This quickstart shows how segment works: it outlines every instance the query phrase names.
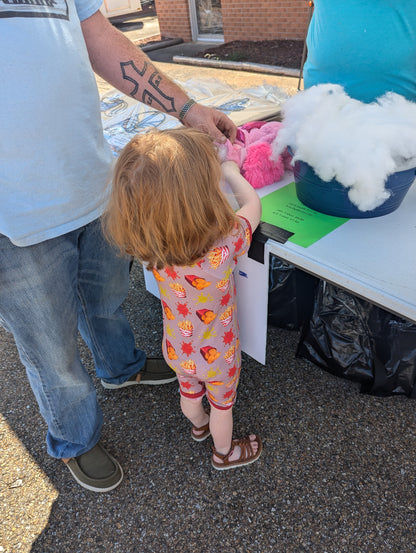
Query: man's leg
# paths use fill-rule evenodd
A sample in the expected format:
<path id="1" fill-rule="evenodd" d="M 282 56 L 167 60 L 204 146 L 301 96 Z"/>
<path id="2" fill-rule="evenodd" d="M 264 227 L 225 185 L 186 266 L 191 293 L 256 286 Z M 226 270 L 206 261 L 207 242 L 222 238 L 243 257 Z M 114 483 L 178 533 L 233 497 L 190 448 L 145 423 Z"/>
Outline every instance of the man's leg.
<path id="1" fill-rule="evenodd" d="M 5 236 L 0 236 L 0 324 L 13 333 L 21 360 L 25 366 L 31 386 L 48 427 L 47 436 L 48 453 L 55 457 L 65 459 L 68 467 L 77 482 L 89 490 L 100 492 L 110 491 L 119 485 L 124 477 L 119 464 L 103 447 L 99 441 L 102 422 L 102 414 L 97 403 L 95 389 L 88 374 L 80 361 L 77 348 L 79 303 L 77 289 L 79 231 L 74 231 L 64 236 L 33 246 L 23 248 L 15 247 Z"/>
<path id="2" fill-rule="evenodd" d="M 78 309 L 77 286 L 78 258 L 77 249 L 78 233 L 76 232 L 29 247 L 16 247 L 4 236 L 0 236 L 0 321 L 7 330 L 13 333 L 20 357 L 25 366 L 31 386 L 48 427 L 47 442 L 49 455 L 59 458 L 77 456 L 91 449 L 99 440 L 102 421 L 102 415 L 97 403 L 95 389 L 87 372 L 81 363 L 77 349 L 77 327 Z"/>
<path id="3" fill-rule="evenodd" d="M 114 389 L 141 382 L 143 384 L 162 384 L 174 381 L 176 377 L 175 373 L 167 366 L 163 359 L 147 360 L 144 352 L 136 348 L 133 332 L 121 306 L 128 292 L 129 284 L 129 258 L 119 256 L 102 235 L 100 221 L 97 220 L 87 226 L 80 239 L 80 256 L 78 282 L 80 302 L 79 325 L 81 335 L 93 354 L 97 375 L 102 381 L 104 387 Z"/>

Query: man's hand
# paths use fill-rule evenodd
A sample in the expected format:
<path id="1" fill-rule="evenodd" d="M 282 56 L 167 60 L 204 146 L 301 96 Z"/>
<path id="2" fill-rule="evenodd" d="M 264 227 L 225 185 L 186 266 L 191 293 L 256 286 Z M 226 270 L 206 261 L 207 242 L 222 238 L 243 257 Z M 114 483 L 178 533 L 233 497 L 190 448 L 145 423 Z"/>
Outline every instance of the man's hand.
<path id="1" fill-rule="evenodd" d="M 224 143 L 227 138 L 232 142 L 235 140 L 237 132 L 237 128 L 230 118 L 223 113 L 215 109 L 196 103 L 191 108 L 185 116 L 182 123 L 187 127 L 192 127 L 207 133 L 218 143 Z"/>

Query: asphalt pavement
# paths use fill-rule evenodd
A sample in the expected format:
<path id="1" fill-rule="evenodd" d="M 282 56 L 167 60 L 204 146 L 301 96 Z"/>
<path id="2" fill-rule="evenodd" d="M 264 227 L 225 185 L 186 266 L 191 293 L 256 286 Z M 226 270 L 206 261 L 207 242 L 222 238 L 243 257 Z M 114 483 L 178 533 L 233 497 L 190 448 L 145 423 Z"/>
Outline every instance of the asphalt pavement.
<path id="1" fill-rule="evenodd" d="M 217 472 L 210 465 L 211 440 L 199 444 L 190 439 L 189 425 L 180 412 L 177 384 L 154 387 L 137 386 L 115 391 L 104 390 L 96 377 L 90 353 L 80 339 L 81 356 L 94 382 L 105 419 L 103 442 L 121 462 L 125 475 L 123 483 L 109 494 L 95 494 L 78 486 L 62 463 L 48 457 L 44 441 L 46 429 L 30 389 L 11 335 L 0 329 L 0 509 L 0 553 L 215 553 L 225 551 L 236 553 L 416 553 L 415 487 L 416 431 L 413 400 L 402 396 L 382 398 L 361 394 L 357 384 L 332 376 L 295 355 L 300 332 L 269 327 L 267 357 L 265 367 L 245 355 L 235 411 L 235 434 L 257 433 L 264 439 L 264 453 L 257 463 L 234 471 Z M 150 355 L 160 355 L 162 325 L 159 301 L 145 290 L 142 268 L 135 263 L 131 276 L 131 288 L 124 307 L 135 332 L 138 345 Z M 238 86 L 269 81 L 285 86 L 290 93 L 296 91 L 297 79 L 233 71 L 186 67 L 160 60 L 162 70 L 180 81 L 206 74 Z"/>

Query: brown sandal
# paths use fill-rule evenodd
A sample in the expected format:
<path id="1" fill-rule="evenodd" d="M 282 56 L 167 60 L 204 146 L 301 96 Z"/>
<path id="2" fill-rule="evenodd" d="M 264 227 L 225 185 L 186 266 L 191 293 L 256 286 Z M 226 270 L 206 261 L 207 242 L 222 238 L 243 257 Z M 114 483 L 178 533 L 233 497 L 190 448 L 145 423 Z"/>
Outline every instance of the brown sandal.
<path id="1" fill-rule="evenodd" d="M 233 440 L 230 450 L 227 454 L 219 454 L 213 446 L 213 453 L 222 460 L 222 463 L 218 463 L 212 457 L 212 466 L 218 470 L 226 470 L 242 466 L 248 465 L 256 461 L 260 457 L 262 450 L 262 443 L 260 437 L 256 435 L 253 441 L 249 436 L 242 438 Z M 233 461 L 229 461 L 230 456 L 234 450 L 235 446 L 240 446 L 241 450 L 240 459 Z M 258 449 L 256 453 L 253 452 L 252 443 L 254 441 L 258 443 Z"/>
<path id="2" fill-rule="evenodd" d="M 195 441 L 200 442 L 204 441 L 204 440 L 210 436 L 209 421 L 208 423 L 199 428 L 195 427 L 192 427 L 191 432 L 191 436 Z M 199 431 L 203 433 L 200 434 L 195 434 L 195 431 Z"/>

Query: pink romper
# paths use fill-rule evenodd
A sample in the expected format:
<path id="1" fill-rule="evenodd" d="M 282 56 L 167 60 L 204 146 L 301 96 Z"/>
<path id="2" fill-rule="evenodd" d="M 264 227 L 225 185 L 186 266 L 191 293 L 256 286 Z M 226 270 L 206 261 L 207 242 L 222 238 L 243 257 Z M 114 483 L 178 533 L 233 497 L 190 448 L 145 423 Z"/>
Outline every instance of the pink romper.
<path id="1" fill-rule="evenodd" d="M 153 272 L 158 283 L 163 311 L 164 332 L 162 349 L 166 362 L 177 373 L 181 394 L 188 398 L 199 398 L 205 394 L 211 404 L 220 409 L 228 409 L 234 405 L 241 364 L 241 353 L 237 315 L 235 283 L 233 273 L 239 256 L 247 253 L 251 240 L 251 228 L 247 219 L 241 218 L 241 228 L 237 229 L 224 240 L 213 247 L 205 257 L 192 266 L 180 267 L 169 267 Z"/>

